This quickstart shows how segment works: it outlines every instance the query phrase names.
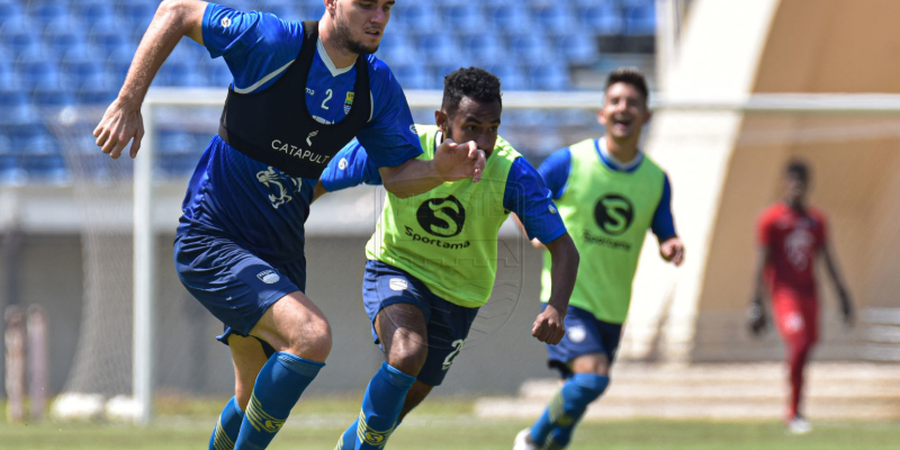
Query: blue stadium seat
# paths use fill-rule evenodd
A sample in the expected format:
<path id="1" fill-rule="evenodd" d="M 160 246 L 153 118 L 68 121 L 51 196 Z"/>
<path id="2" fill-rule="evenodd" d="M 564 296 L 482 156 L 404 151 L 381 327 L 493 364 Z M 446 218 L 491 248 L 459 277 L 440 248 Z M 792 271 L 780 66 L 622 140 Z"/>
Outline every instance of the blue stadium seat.
<path id="1" fill-rule="evenodd" d="M 4 135 L 0 134 L 0 156 L 4 155 L 8 155 L 12 153 L 12 149 L 9 138 Z"/>
<path id="2" fill-rule="evenodd" d="M 654 3 L 639 4 L 628 8 L 625 13 L 625 34 L 632 36 L 643 36 L 654 35 L 656 30 L 656 20 Z"/>
<path id="3" fill-rule="evenodd" d="M 592 34 L 590 35 L 576 31 L 572 33 L 562 35 L 557 38 L 555 47 L 557 53 L 563 56 L 570 65 L 588 65 L 596 62 L 599 57 L 599 52 L 596 40 Z"/>
<path id="4" fill-rule="evenodd" d="M 154 0 L 130 0 L 126 1 L 119 1 L 116 13 L 120 29 L 127 30 L 132 30 L 132 33 L 139 33 L 138 36 L 143 34 L 153 17 L 158 6 L 159 2 Z"/>
<path id="5" fill-rule="evenodd" d="M 55 64 L 43 59 L 29 59 L 17 63 L 18 78 L 21 82 L 21 87 L 29 92 L 39 86 L 43 88 L 57 88 L 62 87 L 60 74 Z"/>
<path id="6" fill-rule="evenodd" d="M 546 90 L 555 91 L 569 89 L 570 85 L 569 74 L 564 61 L 550 61 L 544 64 L 537 64 L 531 67 L 529 71 L 532 89 L 537 90 Z"/>
<path id="7" fill-rule="evenodd" d="M 528 33 L 510 37 L 509 46 L 512 57 L 520 61 L 543 61 L 549 59 L 553 56 L 549 39 L 535 33 Z"/>
<path id="8" fill-rule="evenodd" d="M 533 29 L 533 22 L 526 9 L 520 4 L 500 4 L 488 6 L 487 11 L 488 22 L 491 29 L 501 31 L 505 33 L 523 33 Z"/>
<path id="9" fill-rule="evenodd" d="M 421 63 L 414 63 L 410 64 L 399 64 L 391 66 L 393 74 L 404 89 L 427 89 L 432 88 L 432 78 L 428 70 Z"/>
<path id="10" fill-rule="evenodd" d="M 546 31 L 552 34 L 559 34 L 573 31 L 579 27 L 570 7 L 560 3 L 554 3 L 536 8 L 532 11 L 532 15 L 540 26 Z"/>
<path id="11" fill-rule="evenodd" d="M 462 36 L 477 35 L 483 35 L 485 31 L 485 27 L 487 22 L 481 9 L 474 3 L 469 2 L 450 5 L 445 5 L 442 11 L 442 16 L 446 25 L 455 33 Z"/>
<path id="12" fill-rule="evenodd" d="M 27 179 L 27 174 L 21 166 L 20 159 L 21 159 L 20 155 L 14 154 L 0 154 L 0 185 L 21 185 L 25 183 Z"/>
<path id="13" fill-rule="evenodd" d="M 503 40 L 493 33 L 484 33 L 478 35 L 466 36 L 461 39 L 462 49 L 467 58 L 473 61 L 480 66 L 491 64 L 496 64 L 506 60 L 508 52 Z"/>
<path id="14" fill-rule="evenodd" d="M 30 182 L 37 182 L 49 184 L 66 184 L 69 180 L 69 173 L 66 166 L 64 158 L 60 155 L 27 155 L 22 157 L 21 163 L 27 173 Z"/>
<path id="15" fill-rule="evenodd" d="M 59 19 L 67 19 L 69 13 L 67 5 L 61 2 L 45 1 L 34 1 L 29 3 L 26 9 L 28 16 L 42 24 L 46 24 Z"/>
<path id="16" fill-rule="evenodd" d="M 12 64 L 7 62 L 10 59 L 7 59 L 6 55 L 0 52 L 0 87 L 7 89 L 15 89 L 19 87 L 19 81 L 15 70 Z"/>
<path id="17" fill-rule="evenodd" d="M 199 74 L 195 64 L 192 64 L 177 60 L 169 60 L 164 63 L 159 72 L 154 80 L 153 85 L 159 86 L 196 87 L 205 85 L 205 74 Z"/>
<path id="18" fill-rule="evenodd" d="M 224 61 L 218 60 L 205 65 L 205 74 L 206 78 L 205 85 L 207 86 L 220 87 L 228 87 L 233 81 L 233 76 Z"/>
<path id="19" fill-rule="evenodd" d="M 24 18 L 22 19 L 12 19 L 3 22 L 0 26 L 0 46 L 5 47 L 15 55 L 39 46 L 39 28 L 34 26 L 31 22 Z"/>
<path id="20" fill-rule="evenodd" d="M 5 89 L 0 91 L 0 126 L 5 129 L 22 125 L 36 122 L 39 118 L 38 114 L 31 104 L 27 96 L 22 90 L 16 89 Z"/>
<path id="21" fill-rule="evenodd" d="M 87 88 L 92 89 L 97 86 L 105 86 L 109 84 L 109 80 L 107 80 L 104 66 L 105 62 L 99 55 L 91 54 L 88 49 L 72 49 L 64 55 L 60 62 L 60 70 L 63 76 L 63 81 L 66 87 L 74 92 Z"/>
<path id="22" fill-rule="evenodd" d="M 185 154 L 186 153 L 199 154 L 200 150 L 196 148 L 194 137 L 190 133 L 180 130 L 175 130 L 161 129 L 157 131 L 156 148 L 160 155 Z"/>
<path id="23" fill-rule="evenodd" d="M 11 146 L 16 153 L 32 155 L 40 155 L 57 154 L 59 151 L 55 139 L 51 136 L 40 122 L 35 122 L 28 124 L 23 124 L 14 128 L 10 129 L 8 134 Z"/>
<path id="24" fill-rule="evenodd" d="M 415 40 L 401 30 L 394 29 L 383 36 L 376 55 L 390 66 L 397 64 L 410 64 L 419 61 L 418 55 L 415 46 L 411 43 Z"/>
<path id="25" fill-rule="evenodd" d="M 83 30 L 74 26 L 67 20 L 56 20 L 46 25 L 42 34 L 43 43 L 57 53 L 63 54 L 73 48 L 86 45 Z"/>
<path id="26" fill-rule="evenodd" d="M 440 27 L 441 20 L 432 4 L 422 4 L 426 2 L 404 2 L 393 8 L 392 13 L 392 21 L 396 20 L 396 23 L 389 25 L 398 27 L 415 34 L 432 33 Z"/>
<path id="27" fill-rule="evenodd" d="M 24 12 L 19 1 L 13 0 L 0 0 L 0 23 L 7 23 L 5 22 L 20 20 L 24 16 Z"/>
<path id="28" fill-rule="evenodd" d="M 74 2 L 70 8 L 70 17 L 74 18 L 87 29 L 102 27 L 111 30 L 118 28 L 115 13 L 114 2 L 107 0 L 82 0 Z"/>
<path id="29" fill-rule="evenodd" d="M 56 108 L 75 104 L 75 96 L 68 90 L 37 87 L 32 93 L 31 97 L 33 104 L 39 107 L 49 107 Z"/>
<path id="30" fill-rule="evenodd" d="M 119 49 L 109 54 L 105 61 L 105 72 L 110 83 L 121 87 L 133 58 L 134 54 L 134 50 Z"/>
<path id="31" fill-rule="evenodd" d="M 305 20 L 309 18 L 301 16 L 305 13 L 305 9 L 294 0 L 267 0 L 261 2 L 257 7 L 258 10 L 273 14 L 285 20 Z"/>
<path id="32" fill-rule="evenodd" d="M 524 75 L 523 70 L 517 65 L 511 63 L 500 63 L 491 65 L 487 65 L 483 68 L 492 73 L 500 79 L 501 85 L 503 91 L 521 90 L 525 90 L 529 88 L 527 79 Z"/>
<path id="33" fill-rule="evenodd" d="M 620 35 L 624 30 L 624 21 L 622 13 L 618 6 L 610 2 L 594 6 L 590 6 L 584 7 L 579 10 L 579 17 L 581 18 L 584 28 L 588 29 L 599 35 Z"/>
<path id="34" fill-rule="evenodd" d="M 453 36 L 449 36 L 446 32 L 420 35 L 418 39 L 419 61 L 436 64 L 459 60 L 462 53 L 460 45 Z"/>
<path id="35" fill-rule="evenodd" d="M 321 1 L 314 1 L 310 2 L 307 2 L 306 6 L 305 11 L 297 11 L 300 15 L 299 20 L 318 20 L 324 15 L 325 9 L 324 3 Z"/>
<path id="36" fill-rule="evenodd" d="M 107 55 L 120 51 L 130 52 L 132 54 L 136 51 L 136 47 L 132 45 L 128 37 L 115 29 L 111 29 L 102 24 L 93 25 L 87 35 L 87 41 L 93 46 Z"/>

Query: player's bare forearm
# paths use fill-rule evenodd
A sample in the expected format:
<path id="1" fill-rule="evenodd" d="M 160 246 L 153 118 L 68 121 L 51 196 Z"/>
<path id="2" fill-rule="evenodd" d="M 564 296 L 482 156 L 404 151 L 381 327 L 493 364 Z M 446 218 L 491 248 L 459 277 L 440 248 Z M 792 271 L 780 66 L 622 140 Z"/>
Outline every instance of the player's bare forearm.
<path id="1" fill-rule="evenodd" d="M 319 180 L 314 188 L 314 195 L 312 200 L 311 203 L 314 202 L 323 195 L 324 195 L 328 192 L 326 188 L 324 186 L 321 180 Z"/>
<path id="2" fill-rule="evenodd" d="M 764 280 L 763 276 L 764 268 L 769 257 L 769 250 L 767 246 L 761 246 L 757 252 L 756 273 L 754 291 L 750 304 L 748 314 L 748 325 L 750 330 L 753 335 L 758 336 L 766 329 L 768 320 L 765 308 L 763 304 Z"/>
<path id="3" fill-rule="evenodd" d="M 140 105 L 154 77 L 163 63 L 183 36 L 187 36 L 202 45 L 202 21 L 207 2 L 196 0 L 165 0 L 159 6 L 138 47 L 122 88 L 119 94 L 121 100 L 134 103 Z"/>
<path id="4" fill-rule="evenodd" d="M 854 308 L 848 291 L 838 268 L 837 263 L 830 250 L 830 246 L 827 242 L 822 246 L 821 253 L 822 257 L 825 261 L 827 269 L 836 289 L 840 303 L 841 310 L 844 317 L 845 323 L 850 324 L 854 321 Z"/>
<path id="5" fill-rule="evenodd" d="M 444 180 L 434 167 L 434 162 L 429 160 L 422 160 L 413 158 L 407 161 L 403 164 L 393 167 L 383 167 L 379 169 L 385 189 L 399 198 L 408 198 L 429 191 L 443 183 Z"/>
<path id="6" fill-rule="evenodd" d="M 196 0 L 166 0 L 160 4 L 153 19 L 139 45 L 118 96 L 108 108 L 93 134 L 102 152 L 108 154 L 114 159 L 118 158 L 126 145 L 133 139 L 130 154 L 132 158 L 136 157 L 144 132 L 141 110 L 141 105 L 153 79 L 165 60 L 183 36 L 188 36 L 202 44 L 202 19 L 207 3 Z"/>
<path id="7" fill-rule="evenodd" d="M 551 254 L 552 265 L 551 270 L 551 295 L 547 306 L 538 316 L 533 324 L 532 335 L 542 342 L 550 344 L 558 344 L 565 334 L 564 320 L 567 310 L 570 296 L 574 287 L 579 261 L 578 252 L 570 236 L 566 233 L 546 245 Z"/>
<path id="8" fill-rule="evenodd" d="M 567 232 L 546 245 L 551 255 L 551 294 L 548 305 L 564 312 L 567 310 L 569 299 L 574 288 L 580 257 L 573 241 Z"/>

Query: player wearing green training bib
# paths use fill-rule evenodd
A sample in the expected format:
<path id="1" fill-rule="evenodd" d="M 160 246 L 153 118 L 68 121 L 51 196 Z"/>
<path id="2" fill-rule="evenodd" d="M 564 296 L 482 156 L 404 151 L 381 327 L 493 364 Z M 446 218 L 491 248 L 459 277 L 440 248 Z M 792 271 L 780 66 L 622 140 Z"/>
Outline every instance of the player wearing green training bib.
<path id="1" fill-rule="evenodd" d="M 604 137 L 580 142 L 552 154 L 541 166 L 539 171 L 553 194 L 561 216 L 581 256 L 576 282 L 565 320 L 566 335 L 558 345 L 547 345 L 550 366 L 559 369 L 566 381 L 536 423 L 516 436 L 514 450 L 562 449 L 567 447 L 573 431 L 589 404 L 601 396 L 609 384 L 609 367 L 614 358 L 630 303 L 632 285 L 642 247 L 648 228 L 659 238 L 661 257 L 679 266 L 684 260 L 684 246 L 676 234 L 670 207 L 670 184 L 664 171 L 638 149 L 642 127 L 652 116 L 647 106 L 648 92 L 643 75 L 634 69 L 617 69 L 610 74 L 606 84 L 606 97 L 597 119 L 607 130 Z M 542 301 L 547 301 L 554 284 L 548 266 L 544 265 Z"/>
<path id="2" fill-rule="evenodd" d="M 554 286 L 546 307 L 533 324 L 532 335 L 545 343 L 557 343 L 564 335 L 563 322 L 578 265 L 577 251 L 538 172 L 498 134 L 502 105 L 498 78 L 480 68 L 458 69 L 446 77 L 442 108 L 434 113 L 437 126 L 416 126 L 424 152 L 419 158 L 430 161 L 436 147 L 445 143 L 472 141 L 489 156 L 480 181 L 446 182 L 423 194 L 405 198 L 387 193 L 385 208 L 366 250 L 368 259 L 363 287 L 364 305 L 373 324 L 373 339 L 382 345 L 386 361 L 369 383 L 359 417 L 339 439 L 336 449 L 381 449 L 401 419 L 425 398 L 434 386 L 439 385 L 462 348 L 478 308 L 489 300 L 497 271 L 498 231 L 511 211 L 520 217 L 529 236 L 546 242 L 553 261 L 552 279 Z M 331 191 L 361 184 L 380 184 L 379 174 L 359 144 L 352 144 L 339 152 L 322 176 L 317 192 Z"/>

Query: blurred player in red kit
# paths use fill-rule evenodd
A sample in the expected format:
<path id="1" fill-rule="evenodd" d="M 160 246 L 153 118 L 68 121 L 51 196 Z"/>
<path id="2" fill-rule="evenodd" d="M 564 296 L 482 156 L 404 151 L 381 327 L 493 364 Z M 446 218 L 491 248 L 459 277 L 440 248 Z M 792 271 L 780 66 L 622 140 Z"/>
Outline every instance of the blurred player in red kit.
<path id="1" fill-rule="evenodd" d="M 854 316 L 852 303 L 828 243 L 825 218 L 820 211 L 807 205 L 806 198 L 810 178 L 808 165 L 800 161 L 791 161 L 785 169 L 783 200 L 767 208 L 759 217 L 757 229 L 759 245 L 758 274 L 755 292 L 751 304 L 749 326 L 754 335 L 760 335 L 767 327 L 767 317 L 763 303 L 764 284 L 769 288 L 775 325 L 786 346 L 786 361 L 789 367 L 790 395 L 785 420 L 789 433 L 802 434 L 810 432 L 812 428 L 799 412 L 803 383 L 803 372 L 811 350 L 818 338 L 818 299 L 815 275 L 815 263 L 820 256 L 824 262 L 837 291 L 844 320 L 847 325 L 852 325 Z"/>

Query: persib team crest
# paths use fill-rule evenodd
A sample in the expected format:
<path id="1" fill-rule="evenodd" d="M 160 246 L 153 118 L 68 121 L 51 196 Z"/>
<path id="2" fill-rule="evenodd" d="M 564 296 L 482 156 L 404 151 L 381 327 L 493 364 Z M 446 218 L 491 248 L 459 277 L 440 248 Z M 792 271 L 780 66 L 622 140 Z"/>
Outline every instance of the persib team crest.
<path id="1" fill-rule="evenodd" d="M 354 92 L 347 92 L 343 108 L 345 114 L 349 114 L 350 111 L 353 104 L 354 99 L 355 95 Z"/>

